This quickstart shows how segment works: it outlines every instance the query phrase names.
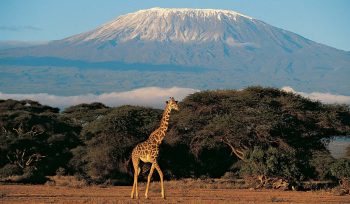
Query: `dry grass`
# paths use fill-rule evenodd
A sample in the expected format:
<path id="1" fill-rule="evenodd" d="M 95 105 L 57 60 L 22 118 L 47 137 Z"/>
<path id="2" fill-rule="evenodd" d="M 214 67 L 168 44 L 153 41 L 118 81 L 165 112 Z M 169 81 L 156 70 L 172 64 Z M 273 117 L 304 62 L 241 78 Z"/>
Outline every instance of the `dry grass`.
<path id="1" fill-rule="evenodd" d="M 83 180 L 78 180 L 76 177 L 72 176 L 51 176 L 47 178 L 49 178 L 49 181 L 46 182 L 45 185 L 52 186 L 63 186 L 75 188 L 82 188 L 88 186 L 87 182 Z"/>
<path id="2" fill-rule="evenodd" d="M 177 189 L 180 185 L 182 189 L 183 188 L 187 188 L 212 189 L 241 189 L 248 188 L 245 183 L 243 179 L 230 180 L 228 179 L 203 179 L 205 180 L 199 179 L 183 179 L 181 180 L 167 181 L 166 183 L 169 188 Z"/>
<path id="3" fill-rule="evenodd" d="M 167 198 L 166 203 L 264 203 L 316 203 L 320 204 L 327 203 L 350 203 L 350 195 L 341 193 L 338 194 L 333 190 L 310 191 L 306 192 L 257 189 L 259 190 L 248 189 L 243 180 L 215 179 L 208 179 L 204 180 L 196 179 L 185 179 L 181 180 L 166 181 L 164 185 Z M 44 185 L 0 185 L 0 203 L 96 203 L 136 203 L 164 203 L 160 196 L 160 181 L 155 181 L 151 182 L 149 194 L 150 199 L 146 201 L 144 194 L 146 182 L 139 182 L 139 200 L 130 200 L 131 186 L 105 186 L 87 185 L 85 181 L 78 180 L 74 177 L 70 176 L 54 176 Z"/>
<path id="4" fill-rule="evenodd" d="M 261 204 L 274 202 L 281 203 L 316 203 L 320 204 L 337 203 L 350 203 L 350 196 L 336 196 L 330 192 L 322 191 L 311 191 L 307 192 L 289 191 L 267 190 L 230 189 L 208 189 L 195 187 L 201 181 L 193 180 L 171 182 L 165 182 L 166 194 L 167 198 L 165 202 L 160 196 L 159 182 L 153 183 L 149 193 L 149 200 L 144 199 L 144 182 L 140 187 L 139 192 L 140 198 L 137 200 L 130 199 L 131 186 L 118 186 L 101 188 L 97 186 L 88 186 L 80 188 L 73 188 L 69 186 L 31 185 L 0 185 L 0 190 L 2 197 L 0 200 L 1 204 L 10 203 L 237 203 L 241 204 L 252 203 L 257 203 Z M 175 186 L 182 183 L 186 186 Z"/>
<path id="5" fill-rule="evenodd" d="M 175 190 L 180 189 L 184 190 L 197 189 L 246 189 L 250 187 L 245 184 L 245 183 L 243 179 L 232 180 L 224 179 L 207 179 L 203 180 L 199 179 L 183 179 L 179 180 L 165 181 L 164 184 L 166 187 L 166 189 L 171 189 Z M 149 190 L 152 192 L 160 192 L 161 189 L 159 181 L 151 181 Z M 142 182 L 138 184 L 141 188 L 145 188 L 146 186 L 146 182 Z"/>
<path id="6" fill-rule="evenodd" d="M 2 191 L 0 191 L 0 199 L 4 198 L 6 196 L 6 192 Z"/>

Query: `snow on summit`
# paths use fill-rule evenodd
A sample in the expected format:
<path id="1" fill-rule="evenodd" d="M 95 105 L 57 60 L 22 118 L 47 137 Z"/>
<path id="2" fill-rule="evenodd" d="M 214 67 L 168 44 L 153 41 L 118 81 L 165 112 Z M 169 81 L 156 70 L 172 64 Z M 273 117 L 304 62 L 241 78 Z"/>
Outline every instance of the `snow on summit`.
<path id="1" fill-rule="evenodd" d="M 193 16 L 210 17 L 217 16 L 220 21 L 221 19 L 220 15 L 224 15 L 232 17 L 235 19 L 238 16 L 247 18 L 252 19 L 251 17 L 244 15 L 234 11 L 229 10 L 213 9 L 202 9 L 182 8 L 164 8 L 154 7 L 156 8 L 147 9 L 138 11 L 138 12 L 143 13 L 156 13 L 161 16 L 165 16 L 172 15 L 176 14 L 186 16 L 186 15 Z"/>
<path id="2" fill-rule="evenodd" d="M 151 8 L 120 16 L 114 20 L 92 31 L 71 37 L 72 38 L 65 39 L 72 42 L 77 41 L 87 41 L 91 40 L 102 41 L 106 41 L 113 40 L 119 42 L 123 42 L 131 40 L 168 41 L 180 42 L 199 41 L 217 41 L 226 37 L 225 31 L 228 26 L 234 27 L 234 25 L 252 23 L 248 21 L 253 21 L 253 18 L 233 11 L 226 10 L 204 9 L 200 9 L 178 8 L 174 9 L 166 8 Z M 232 39 L 227 42 L 233 42 Z"/>

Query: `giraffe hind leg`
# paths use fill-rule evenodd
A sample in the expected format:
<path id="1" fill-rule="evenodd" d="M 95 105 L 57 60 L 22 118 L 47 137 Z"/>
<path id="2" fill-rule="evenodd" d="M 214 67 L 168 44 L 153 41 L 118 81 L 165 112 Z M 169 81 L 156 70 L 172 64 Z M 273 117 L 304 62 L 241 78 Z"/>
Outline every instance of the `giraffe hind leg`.
<path id="1" fill-rule="evenodd" d="M 148 177 L 146 188 L 145 195 L 146 200 L 148 197 L 148 192 L 151 178 L 154 170 L 155 166 L 156 165 L 152 164 Z"/>
<path id="2" fill-rule="evenodd" d="M 139 166 L 139 159 L 137 158 L 132 158 L 132 161 L 134 169 L 134 178 L 133 187 L 131 193 L 131 198 L 134 198 L 134 192 L 136 196 L 137 199 L 138 197 L 138 189 L 137 185 L 138 181 L 139 169 L 138 164 Z"/>
<path id="3" fill-rule="evenodd" d="M 163 180 L 163 174 L 158 164 L 156 163 L 154 163 L 156 169 L 159 175 L 161 183 L 161 194 L 163 199 L 165 199 L 164 185 Z"/>

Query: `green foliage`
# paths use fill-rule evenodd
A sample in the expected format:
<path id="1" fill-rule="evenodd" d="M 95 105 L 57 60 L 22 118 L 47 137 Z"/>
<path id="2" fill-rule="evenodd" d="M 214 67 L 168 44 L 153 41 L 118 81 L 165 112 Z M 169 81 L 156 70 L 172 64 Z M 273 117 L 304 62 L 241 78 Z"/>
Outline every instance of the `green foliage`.
<path id="1" fill-rule="evenodd" d="M 79 144 L 78 135 L 80 127 L 70 125 L 60 120 L 59 116 L 58 109 L 42 106 L 36 102 L 28 101 L 19 101 L 8 100 L 0 102 L 0 109 L 5 110 L 0 113 L 0 126 L 1 130 L 0 135 L 0 167 L 10 164 L 15 165 L 25 173 L 25 169 L 34 168 L 41 175 L 51 175 L 55 173 L 56 169 L 60 166 L 65 166 L 71 157 L 70 149 Z"/>
<path id="2" fill-rule="evenodd" d="M 282 178 L 289 181 L 297 181 L 302 179 L 302 175 L 301 170 L 298 166 L 298 161 L 296 160 L 296 156 L 295 152 L 291 151 L 287 152 L 288 151 L 283 151 L 273 147 L 269 147 L 268 149 L 264 149 L 256 146 L 253 150 L 247 153 L 246 160 L 242 165 L 240 172 L 242 176 L 257 176 L 261 175 L 272 178 Z"/>
<path id="3" fill-rule="evenodd" d="M 29 166 L 25 168 L 24 171 L 23 175 L 19 178 L 18 182 L 23 183 L 33 183 L 42 184 L 46 182 L 47 181 L 47 177 L 46 179 L 44 172 L 37 168 L 33 166 Z"/>
<path id="4" fill-rule="evenodd" d="M 64 110 L 61 115 L 62 119 L 70 123 L 84 127 L 95 120 L 97 120 L 105 116 L 112 109 L 100 103 L 92 103 L 90 104 L 80 104 L 75 106 L 69 107 Z"/>
<path id="5" fill-rule="evenodd" d="M 112 109 L 110 112 L 103 117 L 90 123 L 84 127 L 81 133 L 81 137 L 85 139 L 85 144 L 77 149 L 73 151 L 74 156 L 71 163 L 77 172 L 83 172 L 88 177 L 96 181 L 102 181 L 108 178 L 111 179 L 119 179 L 129 171 L 127 167 L 132 148 L 141 141 L 145 140 L 152 131 L 156 128 L 159 123 L 161 112 L 162 111 L 148 108 L 128 106 L 124 106 Z"/>
<path id="6" fill-rule="evenodd" d="M 42 105 L 39 103 L 35 101 L 27 100 L 18 101 L 9 99 L 10 100 L 0 100 L 0 113 L 6 113 L 16 111 L 22 111 L 36 113 L 58 113 L 59 111 L 59 109 L 57 108 L 53 108 L 48 106 Z"/>
<path id="7" fill-rule="evenodd" d="M 350 179 L 350 160 L 348 159 L 337 159 L 330 167 L 330 171 L 332 175 L 333 176 L 340 180 L 345 179 Z"/>
<path id="8" fill-rule="evenodd" d="M 310 164 L 313 169 L 314 169 L 315 177 L 320 180 L 330 179 L 332 175 L 331 176 L 330 167 L 334 162 L 336 160 L 332 157 L 328 151 L 314 151 L 310 160 Z"/>
<path id="9" fill-rule="evenodd" d="M 79 146 L 71 150 L 71 152 L 73 156 L 70 160 L 68 164 L 68 173 L 73 174 L 74 174 L 80 177 L 85 178 L 87 177 L 87 173 L 86 175 L 87 170 L 86 166 L 88 162 L 87 153 L 87 149 L 85 145 L 83 146 Z"/>
<path id="10" fill-rule="evenodd" d="M 1 168 L 0 169 L 0 178 L 4 178 L 15 175 L 21 175 L 23 172 L 23 170 L 19 167 L 17 165 L 8 163 L 9 164 L 7 164 Z"/>
<path id="11" fill-rule="evenodd" d="M 202 177 L 220 177 L 230 170 L 236 176 L 239 172 L 243 175 L 262 175 L 274 177 L 281 177 L 288 180 L 297 180 L 307 178 L 329 178 L 333 176 L 338 178 L 341 174 L 326 148 L 326 143 L 335 135 L 350 135 L 350 113 L 348 105 L 327 105 L 306 99 L 300 96 L 271 88 L 252 87 L 242 90 L 201 91 L 188 96 L 180 104 L 180 111 L 171 114 L 168 133 L 160 148 L 159 164 L 167 178 Z M 158 127 L 162 110 L 131 106 L 111 108 L 100 103 L 82 104 L 68 108 L 60 114 L 57 108 L 53 108 L 31 101 L 0 100 L 0 174 L 5 176 L 22 174 L 23 179 L 29 181 L 38 181 L 46 175 L 52 175 L 64 169 L 64 174 L 75 174 L 83 178 L 99 182 L 109 180 L 125 182 L 132 177 L 129 160 L 132 148 L 138 143 L 146 139 L 152 131 Z M 245 161 L 240 161 L 235 155 L 240 155 Z M 328 169 L 334 165 L 333 172 Z"/>
<path id="12" fill-rule="evenodd" d="M 204 152 L 212 149 L 225 148 L 238 150 L 242 152 L 253 150 L 255 146 L 259 146 L 264 149 L 275 148 L 282 152 L 295 152 L 296 161 L 300 167 L 303 177 L 316 177 L 313 168 L 309 163 L 313 156 L 313 151 L 325 151 L 327 143 L 333 135 L 346 135 L 350 133 L 350 112 L 348 106 L 334 105 L 326 105 L 319 102 L 314 102 L 297 95 L 271 88 L 251 87 L 240 91 L 230 90 L 208 91 L 198 92 L 186 97 L 180 105 L 180 112 L 175 115 L 170 129 L 168 135 L 165 139 L 171 145 L 183 144 L 187 145 L 189 150 L 200 162 L 205 160 L 199 156 Z M 227 160 L 227 164 L 221 165 L 228 170 L 236 160 Z M 222 157 L 230 157 L 229 153 L 213 160 L 222 161 Z"/>

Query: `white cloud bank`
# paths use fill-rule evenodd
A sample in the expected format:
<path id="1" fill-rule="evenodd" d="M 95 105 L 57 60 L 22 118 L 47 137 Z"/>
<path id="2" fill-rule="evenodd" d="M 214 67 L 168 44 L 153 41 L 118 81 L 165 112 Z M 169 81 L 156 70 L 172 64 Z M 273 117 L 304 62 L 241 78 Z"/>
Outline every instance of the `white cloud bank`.
<path id="1" fill-rule="evenodd" d="M 292 92 L 315 101 L 319 101 L 323 103 L 330 104 L 336 103 L 337 104 L 350 104 L 350 96 L 340 95 L 336 95 L 329 93 L 312 92 L 312 93 L 299 92 L 295 91 L 292 87 L 286 86 L 281 89 L 287 92 Z"/>
<path id="2" fill-rule="evenodd" d="M 33 94 L 12 94 L 0 93 L 0 99 L 8 99 L 23 100 L 28 99 L 40 102 L 42 104 L 62 108 L 83 103 L 101 102 L 102 103 L 113 107 L 123 105 L 138 105 L 159 108 L 163 108 L 165 104 L 163 103 L 171 96 L 180 101 L 188 95 L 200 91 L 196 89 L 176 87 L 168 88 L 150 87 L 146 87 L 129 91 L 105 93 L 99 95 L 91 94 L 72 96 L 58 96 L 45 93 Z M 304 97 L 314 100 L 320 101 L 324 103 L 329 103 L 350 104 L 350 96 L 336 95 L 329 93 L 322 93 L 316 92 L 308 93 L 295 91 L 293 88 L 287 86 L 282 88 L 282 90 L 299 94 Z"/>
<path id="3" fill-rule="evenodd" d="M 10 94 L 0 93 L 0 99 L 8 99 L 23 100 L 28 99 L 40 102 L 42 104 L 62 108 L 83 103 L 100 102 L 109 106 L 132 105 L 139 105 L 152 107 L 159 108 L 163 108 L 167 99 L 171 96 L 180 101 L 185 97 L 200 90 L 188 88 L 175 87 L 169 88 L 150 87 L 146 87 L 124 92 L 117 92 L 105 93 L 98 95 L 92 94 L 73 96 L 61 96 L 51 95 L 46 93 L 30 94 Z"/>

